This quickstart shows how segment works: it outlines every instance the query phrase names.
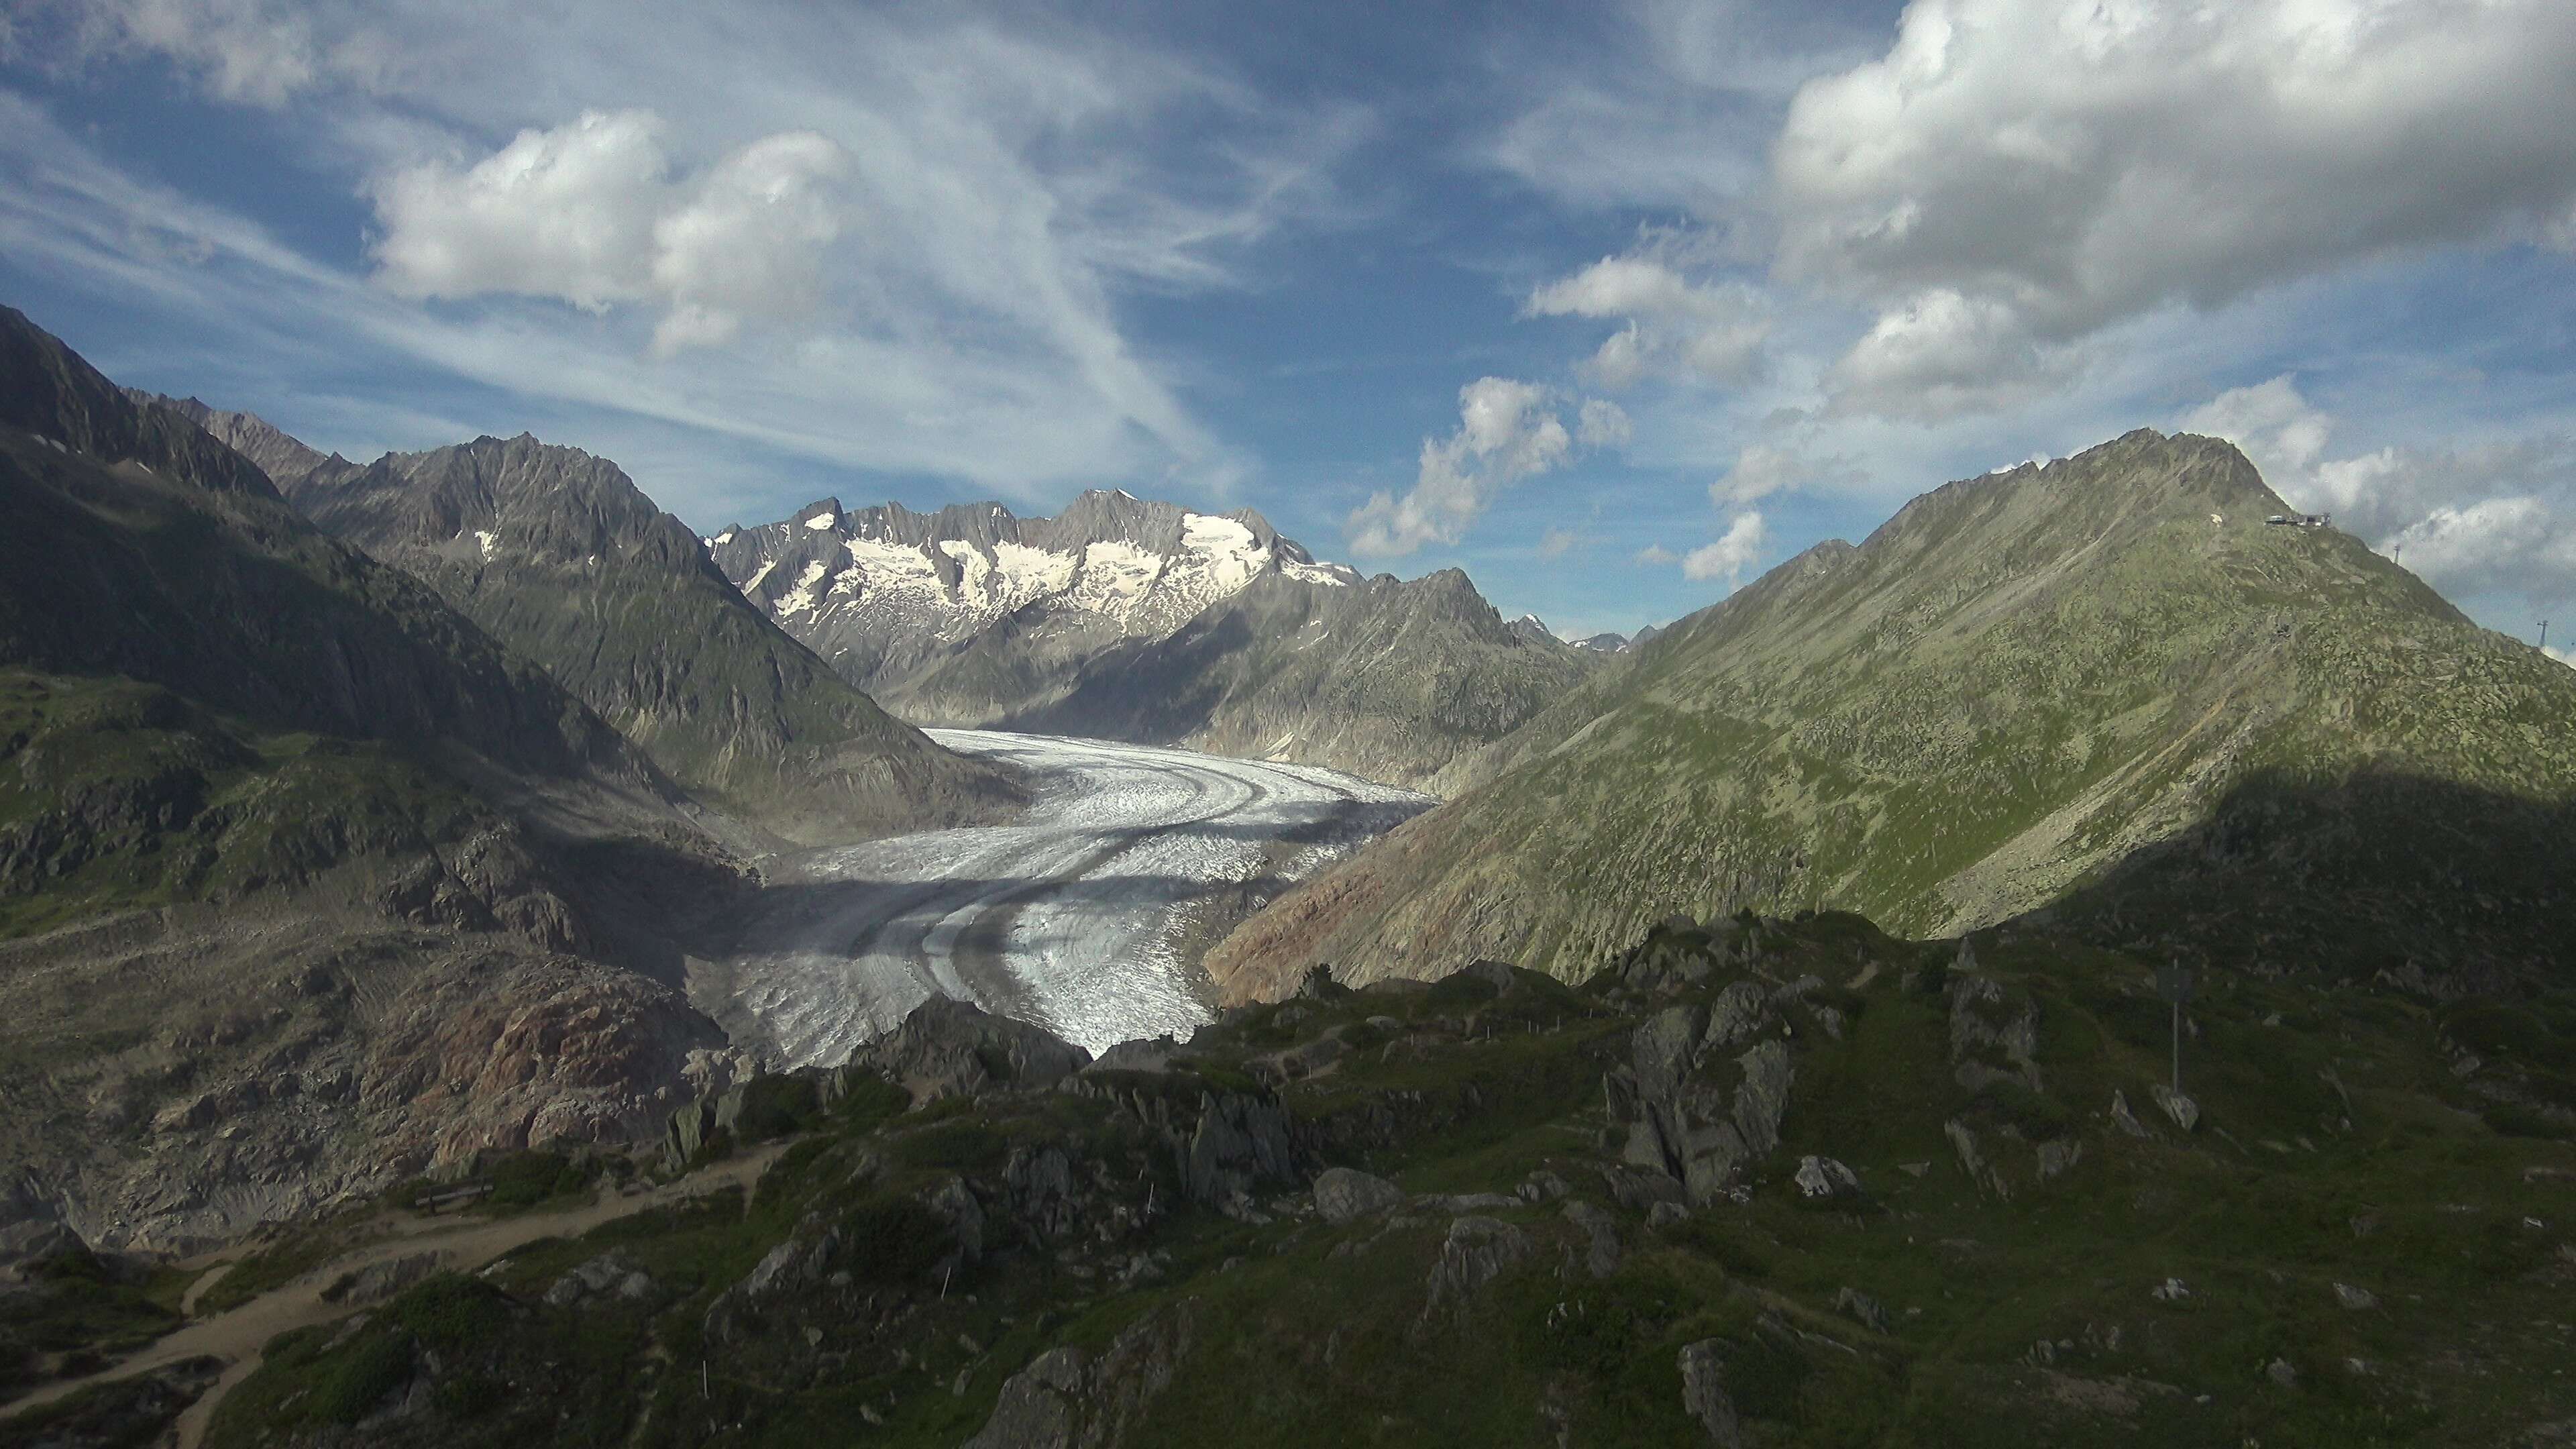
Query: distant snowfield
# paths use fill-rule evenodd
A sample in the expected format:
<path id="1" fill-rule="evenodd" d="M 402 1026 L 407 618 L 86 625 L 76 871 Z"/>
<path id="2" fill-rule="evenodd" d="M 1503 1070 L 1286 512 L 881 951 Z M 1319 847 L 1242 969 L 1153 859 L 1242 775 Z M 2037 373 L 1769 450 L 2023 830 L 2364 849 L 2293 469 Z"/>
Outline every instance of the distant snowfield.
<path id="1" fill-rule="evenodd" d="M 931 730 L 945 747 L 1014 765 L 1027 774 L 1037 799 L 1011 826 L 931 832 L 812 853 L 780 872 L 736 930 L 729 959 L 692 968 L 691 995 L 743 1045 L 786 1067 L 837 1063 L 936 991 L 1041 1025 L 1095 1052 L 1125 1039 L 1189 1033 L 1211 1017 L 1210 984 L 1181 942 L 1194 915 L 1231 905 L 1245 883 L 1267 873 L 1299 880 L 1434 803 L 1431 798 L 1320 768 L 1215 757 L 1182 750 L 997 732 Z"/>

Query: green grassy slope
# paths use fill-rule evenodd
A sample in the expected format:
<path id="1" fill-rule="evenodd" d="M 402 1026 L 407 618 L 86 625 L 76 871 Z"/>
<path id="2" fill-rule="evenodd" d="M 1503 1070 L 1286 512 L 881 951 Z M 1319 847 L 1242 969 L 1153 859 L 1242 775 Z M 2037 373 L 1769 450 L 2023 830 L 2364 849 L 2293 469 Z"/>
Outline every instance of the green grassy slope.
<path id="1" fill-rule="evenodd" d="M 2190 1012 L 2183 1068 L 2201 1115 L 2185 1132 L 2148 1100 L 2167 1069 L 2167 1018 L 2142 959 L 2036 931 L 1980 935 L 1970 966 L 1951 942 L 1908 943 L 1832 915 L 1658 930 L 1578 991 L 1529 972 L 1381 986 L 1228 1013 L 1165 1068 L 1091 1071 L 1076 1088 L 948 1100 L 913 1110 L 862 1075 L 844 1104 L 780 1119 L 807 1132 L 751 1197 L 646 1215 L 516 1253 L 495 1271 L 434 1281 L 358 1321 L 292 1335 L 214 1416 L 212 1445 L 324 1445 L 355 1421 L 379 1444 L 958 1445 L 1031 1390 L 1005 1386 L 1042 1360 L 1053 1401 L 1101 1445 L 1708 1443 L 1684 1402 L 1684 1353 L 1716 1363 L 1745 1445 L 2483 1445 L 2519 1442 L 2576 1413 L 2568 1222 L 2576 1004 L 2563 990 L 2489 1006 L 2243 976 L 2213 983 Z M 1696 1020 L 1748 990 L 1792 1069 L 1777 1145 L 1699 1207 L 1650 1211 L 1655 1175 L 1622 1161 L 1621 1081 L 1664 1019 Z M 1277 1111 L 1291 1149 L 1224 1210 L 1190 1196 L 1192 1175 L 1244 1157 L 1205 1117 Z M 1328 1162 L 1389 1176 L 1405 1193 L 1390 1213 L 1327 1222 L 1304 1189 Z M 644 1278 L 633 1294 L 564 1292 L 566 1272 L 604 1260 Z M 1809 1154 L 1848 1165 L 1858 1191 L 1812 1199 L 1793 1180 Z M 1683 1081 L 1724 1101 L 1742 1042 L 1705 1052 Z M 1974 1023 L 2028 1032 L 2013 1048 L 1977 1039 Z"/>
<path id="2" fill-rule="evenodd" d="M 1359 975 L 1435 975 L 1481 953 L 1574 973 L 1660 914 L 1824 905 L 1856 908 L 1907 932 L 1952 931 L 2012 918 L 2091 885 L 2075 915 L 2106 932 L 2123 932 L 2116 895 L 2144 891 L 2194 908 L 2161 914 L 2151 934 L 2182 948 L 2238 952 L 2262 933 L 2235 928 L 2275 907 L 2369 922 L 2382 964 L 2509 968 L 2546 956 L 2576 845 L 2565 803 L 2576 796 L 2576 673 L 2467 621 L 2428 588 L 2341 533 L 2266 526 L 2284 508 L 2238 452 L 2213 440 L 2139 433 L 2050 466 L 1949 485 L 1914 501 L 1862 546 L 1824 545 L 1697 616 L 1460 769 L 1471 789 L 1256 916 L 1210 962 L 1245 995 L 1277 990 L 1319 960 Z M 2262 844 L 2216 874 L 2211 821 L 2263 819 Z M 2479 857 L 2533 862 L 2468 891 L 2452 834 L 2486 835 Z M 2169 846 L 2153 879 L 2112 869 L 2159 842 Z M 2309 950 L 2333 944 L 2302 928 L 2279 934 Z"/>

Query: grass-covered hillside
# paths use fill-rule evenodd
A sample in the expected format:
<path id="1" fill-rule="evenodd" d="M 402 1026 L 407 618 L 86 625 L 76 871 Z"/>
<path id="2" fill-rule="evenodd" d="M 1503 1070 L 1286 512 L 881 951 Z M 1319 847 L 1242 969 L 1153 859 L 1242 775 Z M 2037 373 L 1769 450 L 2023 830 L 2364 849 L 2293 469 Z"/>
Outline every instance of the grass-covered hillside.
<path id="1" fill-rule="evenodd" d="M 2468 621 L 2426 586 L 2340 531 L 2268 525 L 2285 507 L 2232 446 L 2141 431 L 2069 459 L 1948 485 L 1913 501 L 1862 545 L 1824 544 L 1673 630 L 1451 774 L 1464 792 L 1257 915 L 1211 957 L 1211 971 L 1238 997 L 1276 994 L 1318 961 L 1360 978 L 1435 975 L 1485 954 L 1572 976 L 1662 913 L 1843 906 L 1910 933 L 1951 933 L 2062 903 L 2091 936 L 2288 966 L 2512 973 L 2546 965 L 2560 936 L 2576 857 L 2576 672 Z"/>
<path id="2" fill-rule="evenodd" d="M 1581 988 L 1490 964 L 1427 986 L 1397 980 L 1233 1011 L 1179 1050 L 1132 1044 L 1089 1066 L 1039 1036 L 953 1008 L 926 1015 L 834 1077 L 775 1080 L 685 1124 L 701 1163 L 786 1132 L 790 1144 L 751 1191 L 637 1213 L 451 1269 L 282 1336 L 212 1410 L 209 1445 L 1202 1445 L 1206 1444 L 2475 1445 L 2538 1442 L 2576 1416 L 2575 1221 L 2576 1000 L 2561 991 L 2472 1006 L 2399 991 L 2230 975 L 2209 979 L 2184 1017 L 2184 1102 L 2163 1103 L 2170 1020 L 2145 960 L 2023 930 L 1918 945 L 1832 915 L 1663 925 Z M 178 1369 L 0 1421 L 0 1444 L 193 1394 Z M 280 1240 L 235 1270 L 251 1284 L 334 1278 L 332 1238 Z M 564 1191 L 586 1174 L 514 1164 L 510 1179 Z M 637 1164 L 593 1163 L 606 1203 Z M 666 1171 L 652 1153 L 626 1192 Z"/>

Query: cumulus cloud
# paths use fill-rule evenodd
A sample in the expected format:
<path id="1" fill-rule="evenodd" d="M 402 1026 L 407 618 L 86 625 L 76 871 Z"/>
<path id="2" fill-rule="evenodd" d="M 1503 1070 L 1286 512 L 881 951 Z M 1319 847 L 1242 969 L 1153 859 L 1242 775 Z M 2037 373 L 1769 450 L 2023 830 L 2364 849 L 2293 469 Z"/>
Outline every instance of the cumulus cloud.
<path id="1" fill-rule="evenodd" d="M 2044 348 L 2027 334 L 2021 319 L 2009 305 L 1940 286 L 1912 296 L 1882 312 L 1871 327 L 1825 374 L 1833 411 L 1933 422 L 1967 413 L 1995 411 L 2046 393 L 2079 367 L 2081 354 L 2068 347 Z"/>
<path id="2" fill-rule="evenodd" d="M 1767 530 L 1762 515 L 1754 510 L 1734 515 L 1724 535 L 1716 540 L 1693 550 L 1681 560 L 1684 577 L 1696 581 L 1724 578 L 1731 590 L 1738 585 L 1743 572 L 1757 562 L 1767 542 Z"/>
<path id="3" fill-rule="evenodd" d="M 2166 6 L 2127 0 L 2071 7 L 2057 0 L 1915 0 L 1884 57 L 1809 82 L 1796 93 L 1771 158 L 1780 233 L 1776 274 L 1874 307 L 1879 319 L 1829 378 L 1850 408 L 1921 419 L 1998 408 L 2061 382 L 2082 355 L 2053 349 L 2169 303 L 2211 307 L 2259 287 L 2400 249 L 2552 235 L 2576 212 L 2576 86 L 2576 9 L 2556 0 L 2249 0 L 2234 5 Z"/>
<path id="4" fill-rule="evenodd" d="M 1673 263 L 1649 253 L 1605 257 L 1582 270 L 1536 288 L 1524 306 L 1526 315 L 1578 317 L 1622 321 L 1584 366 L 1594 385 L 1620 391 L 1652 375 L 1676 375 L 1684 370 L 1715 381 L 1738 382 L 1753 374 L 1771 324 L 1759 295 L 1743 284 L 1691 282 Z"/>
<path id="5" fill-rule="evenodd" d="M 1727 474 L 1709 486 L 1710 501 L 1721 510 L 1746 505 L 1777 493 L 1802 489 L 1842 487 L 1861 483 L 1865 477 L 1852 459 L 1838 455 L 1815 459 L 1795 450 L 1755 443 L 1742 449 Z"/>
<path id="6" fill-rule="evenodd" d="M 2340 527 L 2397 556 L 2405 566 L 2454 596 L 2514 597 L 2537 604 L 2576 598 L 2576 439 L 2546 436 L 2443 447 L 2390 447 L 2331 457 L 2336 418 L 2309 402 L 2290 374 L 2257 385 L 2226 391 L 2180 418 L 2182 430 L 2226 438 L 2243 449 L 2281 498 L 2304 511 L 2331 513 Z"/>
<path id="7" fill-rule="evenodd" d="M 1345 527 L 1350 549 L 1363 557 L 1407 556 L 1429 543 L 1456 543 L 1502 489 L 1527 478 L 1554 470 L 1573 457 L 1578 441 L 1559 415 L 1560 397 L 1552 388 L 1489 375 L 1460 390 L 1460 424 L 1449 436 L 1423 440 L 1415 484 L 1401 499 L 1381 490 L 1348 516 Z M 1585 446 L 1625 438 L 1627 419 L 1613 404 L 1577 409 Z"/>
<path id="8" fill-rule="evenodd" d="M 693 178 L 675 179 L 665 146 L 666 125 L 649 110 L 592 112 L 554 130 L 528 130 L 470 168 L 434 161 L 393 172 L 374 187 L 381 233 L 373 246 L 380 279 L 400 295 L 457 298 L 497 293 L 557 299 L 596 312 L 615 302 L 650 301 L 664 309 L 651 344 L 657 355 L 732 340 L 747 318 L 778 319 L 807 313 L 817 301 L 821 256 L 842 230 L 833 183 L 847 168 L 841 147 L 814 132 L 782 133 L 745 146 Z"/>
<path id="9" fill-rule="evenodd" d="M 1585 447 L 1623 447 L 1633 438 L 1633 424 L 1627 413 L 1616 404 L 1604 399 L 1585 399 L 1579 408 L 1576 440 Z"/>
<path id="10" fill-rule="evenodd" d="M 1681 561 L 1681 556 L 1663 545 L 1657 544 L 1640 549 L 1633 557 L 1633 562 L 1639 566 L 1654 567 L 1670 566 Z"/>

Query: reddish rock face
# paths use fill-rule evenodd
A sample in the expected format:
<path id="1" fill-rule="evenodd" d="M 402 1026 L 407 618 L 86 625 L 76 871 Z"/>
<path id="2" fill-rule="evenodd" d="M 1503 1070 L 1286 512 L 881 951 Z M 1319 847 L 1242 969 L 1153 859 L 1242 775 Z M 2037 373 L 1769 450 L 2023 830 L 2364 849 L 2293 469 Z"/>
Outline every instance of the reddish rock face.
<path id="1" fill-rule="evenodd" d="M 521 1148 L 556 1141 L 602 1141 L 648 1136 L 657 1117 L 668 1110 L 689 1051 L 721 1045 L 721 1036 L 675 992 L 643 978 L 565 956 L 536 959 L 495 956 L 419 979 L 390 1005 L 361 1083 L 361 1106 L 371 1113 L 410 1114 L 394 1139 L 438 1165 L 486 1148 Z"/>

